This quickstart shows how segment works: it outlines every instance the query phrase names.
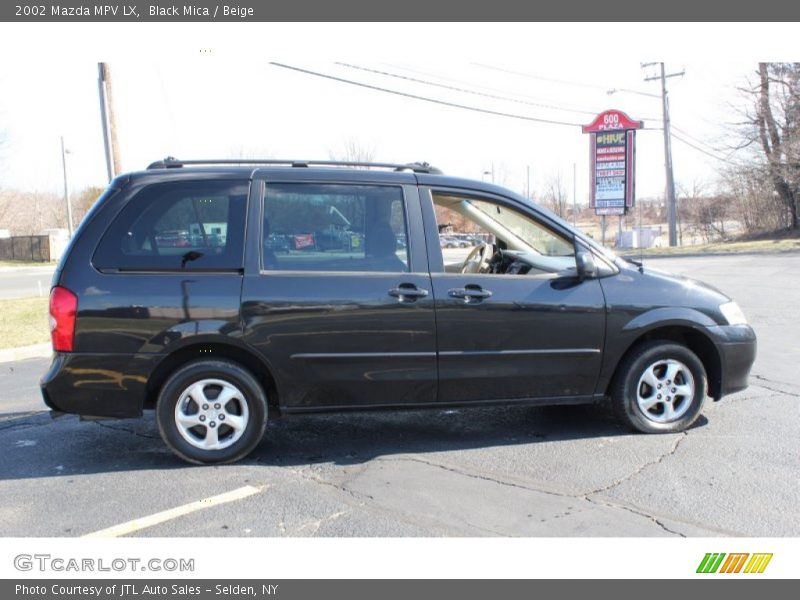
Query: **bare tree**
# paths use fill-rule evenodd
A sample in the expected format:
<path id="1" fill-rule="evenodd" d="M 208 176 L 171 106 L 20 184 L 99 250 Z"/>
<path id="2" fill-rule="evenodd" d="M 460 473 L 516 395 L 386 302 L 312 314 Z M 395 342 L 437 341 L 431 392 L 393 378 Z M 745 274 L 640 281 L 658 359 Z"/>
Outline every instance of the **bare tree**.
<path id="1" fill-rule="evenodd" d="M 566 214 L 568 202 L 568 196 L 567 189 L 560 171 L 555 175 L 551 176 L 548 180 L 544 191 L 541 196 L 544 205 L 563 218 Z"/>
<path id="2" fill-rule="evenodd" d="M 702 202 L 705 192 L 706 184 L 694 179 L 690 185 L 678 184 L 676 196 L 677 210 L 677 224 L 678 228 L 679 244 L 683 246 L 684 230 L 688 233 L 699 233 L 697 227 L 697 205 Z"/>
<path id="3" fill-rule="evenodd" d="M 375 150 L 374 146 L 368 146 L 354 139 L 347 139 L 342 144 L 339 150 L 335 151 L 329 151 L 329 156 L 330 160 L 349 162 L 374 162 Z"/>
<path id="4" fill-rule="evenodd" d="M 722 177 L 724 193 L 729 199 L 732 205 L 733 215 L 745 232 L 750 234 L 763 231 L 773 231 L 790 227 L 790 217 L 785 204 L 773 187 L 762 164 L 756 164 L 748 167 L 744 166 L 731 167 L 725 170 Z"/>
<path id="5" fill-rule="evenodd" d="M 79 224 L 103 192 L 105 190 L 101 187 L 91 186 L 82 190 L 77 194 L 72 197 L 71 202 L 73 207 L 75 223 L 76 227 Z"/>
<path id="6" fill-rule="evenodd" d="M 761 176 L 767 179 L 784 206 L 788 216 L 788 227 L 798 229 L 798 203 L 800 199 L 800 63 L 759 63 L 756 82 L 749 82 L 749 87 L 741 89 L 749 100 L 750 107 L 746 112 L 744 140 L 740 148 L 757 147 L 761 165 Z"/>
<path id="7" fill-rule="evenodd" d="M 66 227 L 66 218 L 64 211 L 63 199 L 58 194 L 33 192 L 21 192 L 13 190 L 0 191 L 0 228 L 11 230 L 12 234 L 19 235 L 35 235 L 48 228 L 61 228 Z"/>
<path id="8" fill-rule="evenodd" d="M 228 156 L 233 159 L 243 159 L 241 160 L 251 159 L 255 160 L 262 159 L 269 159 L 273 158 L 273 154 L 268 150 L 259 146 L 246 145 L 240 144 L 229 147 Z"/>
<path id="9" fill-rule="evenodd" d="M 5 170 L 5 164 L 6 153 L 8 145 L 8 134 L 6 130 L 0 128 L 0 191 L 3 187 L 3 177 Z"/>

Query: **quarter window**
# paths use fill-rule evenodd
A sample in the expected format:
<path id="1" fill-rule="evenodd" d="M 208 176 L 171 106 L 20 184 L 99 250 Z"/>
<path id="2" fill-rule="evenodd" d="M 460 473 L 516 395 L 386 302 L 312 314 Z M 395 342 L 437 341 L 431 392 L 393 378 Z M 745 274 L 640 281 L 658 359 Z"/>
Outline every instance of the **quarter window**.
<path id="1" fill-rule="evenodd" d="M 262 242 L 264 270 L 338 271 L 405 272 L 409 270 L 408 246 L 402 188 L 393 186 L 379 186 L 322 184 L 268 183 L 265 192 Z"/>
<path id="2" fill-rule="evenodd" d="M 243 237 L 248 188 L 248 181 L 214 181 L 170 182 L 147 186 L 128 202 L 106 232 L 95 254 L 94 263 L 98 268 L 114 268 L 126 270 L 169 270 L 240 269 L 242 265 Z"/>

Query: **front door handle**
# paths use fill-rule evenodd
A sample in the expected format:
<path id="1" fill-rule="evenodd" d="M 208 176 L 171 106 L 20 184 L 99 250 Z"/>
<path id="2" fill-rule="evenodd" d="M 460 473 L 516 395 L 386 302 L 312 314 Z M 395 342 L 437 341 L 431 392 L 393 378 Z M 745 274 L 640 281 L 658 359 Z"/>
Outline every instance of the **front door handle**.
<path id="1" fill-rule="evenodd" d="M 462 288 L 455 288 L 448 290 L 448 294 L 450 297 L 462 299 L 466 303 L 477 303 L 492 296 L 492 291 L 486 290 L 475 284 L 469 284 Z"/>
<path id="2" fill-rule="evenodd" d="M 402 283 L 397 287 L 393 288 L 388 291 L 389 295 L 397 298 L 399 302 L 413 302 L 420 298 L 428 296 L 428 290 L 419 287 L 414 284 L 408 283 Z"/>

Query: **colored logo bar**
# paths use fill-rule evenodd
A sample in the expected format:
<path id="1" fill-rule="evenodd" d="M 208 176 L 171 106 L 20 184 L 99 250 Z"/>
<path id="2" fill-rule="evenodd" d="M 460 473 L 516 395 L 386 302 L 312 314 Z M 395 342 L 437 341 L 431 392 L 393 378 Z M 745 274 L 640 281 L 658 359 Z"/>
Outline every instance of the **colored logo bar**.
<path id="1" fill-rule="evenodd" d="M 773 555 L 772 553 L 756 553 L 752 554 L 746 553 L 706 553 L 696 570 L 697 573 L 763 573 L 770 561 Z"/>

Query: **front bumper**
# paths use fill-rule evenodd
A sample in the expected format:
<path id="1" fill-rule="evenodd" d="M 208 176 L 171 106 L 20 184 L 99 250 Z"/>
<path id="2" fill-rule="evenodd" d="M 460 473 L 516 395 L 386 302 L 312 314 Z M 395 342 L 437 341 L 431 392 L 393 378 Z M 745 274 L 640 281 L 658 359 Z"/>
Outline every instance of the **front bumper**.
<path id="1" fill-rule="evenodd" d="M 133 354 L 55 353 L 49 371 L 43 376 L 40 384 L 45 404 L 54 411 L 97 417 L 136 417 L 141 416 L 147 395 L 147 383 L 150 375 L 162 356 L 151 354 Z"/>
<path id="2" fill-rule="evenodd" d="M 737 325 L 733 326 L 717 326 L 708 328 L 719 354 L 720 360 L 720 377 L 718 397 L 715 393 L 715 399 L 718 400 L 722 397 L 745 389 L 748 385 L 749 374 L 756 357 L 757 345 L 755 331 L 748 325 Z"/>

